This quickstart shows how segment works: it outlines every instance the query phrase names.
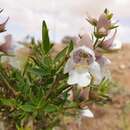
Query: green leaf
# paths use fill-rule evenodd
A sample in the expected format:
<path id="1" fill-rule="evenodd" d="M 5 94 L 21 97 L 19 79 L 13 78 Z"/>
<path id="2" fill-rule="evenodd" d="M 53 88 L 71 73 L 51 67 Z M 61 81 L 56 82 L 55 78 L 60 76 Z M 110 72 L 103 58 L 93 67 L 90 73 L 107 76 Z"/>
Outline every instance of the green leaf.
<path id="1" fill-rule="evenodd" d="M 0 102 L 0 104 L 3 105 L 13 107 L 11 106 L 16 106 L 16 104 L 17 104 L 15 99 L 2 99 L 1 97 Z"/>
<path id="2" fill-rule="evenodd" d="M 26 128 L 20 127 L 17 125 L 16 126 L 17 130 L 31 130 L 31 128 L 29 127 Z"/>
<path id="3" fill-rule="evenodd" d="M 19 108 L 26 112 L 32 112 L 36 109 L 35 108 L 34 106 L 29 104 L 24 104 L 26 105 L 21 105 Z"/>
<path id="4" fill-rule="evenodd" d="M 33 36 L 31 39 L 31 44 L 34 45 L 35 45 L 35 38 Z"/>
<path id="5" fill-rule="evenodd" d="M 69 54 L 73 49 L 73 42 L 72 42 L 60 52 L 56 55 L 55 60 L 55 62 L 59 62 L 63 60 L 64 60 L 64 59 L 68 54 L 69 56 Z"/>
<path id="6" fill-rule="evenodd" d="M 44 57 L 42 63 L 44 68 L 45 67 L 47 69 L 51 69 L 52 61 L 52 60 L 50 56 L 46 56 Z"/>
<path id="7" fill-rule="evenodd" d="M 48 29 L 45 21 L 43 21 L 42 28 L 42 48 L 46 55 L 48 53 L 51 47 L 51 46 L 48 33 Z"/>
<path id="8" fill-rule="evenodd" d="M 68 53 L 69 53 L 73 50 L 74 46 L 73 42 L 72 40 L 69 44 Z"/>
<path id="9" fill-rule="evenodd" d="M 69 108 L 75 107 L 76 108 L 78 106 L 76 102 L 72 101 L 69 101 L 68 108 L 71 107 Z"/>
<path id="10" fill-rule="evenodd" d="M 58 111 L 57 110 L 57 107 L 54 105 L 52 104 L 47 105 L 44 109 L 44 111 L 49 113 L 54 112 Z"/>
<path id="11" fill-rule="evenodd" d="M 65 47 L 62 51 L 57 54 L 55 58 L 55 62 L 58 62 L 63 60 L 66 55 L 67 49 L 68 51 L 68 47 L 69 46 Z"/>
<path id="12" fill-rule="evenodd" d="M 50 71 L 46 69 L 40 68 L 34 68 L 28 71 L 30 71 L 30 72 L 37 76 L 46 76 L 50 75 Z"/>
<path id="13" fill-rule="evenodd" d="M 110 27 L 108 28 L 111 29 L 111 30 L 119 27 L 118 25 L 113 25 Z"/>
<path id="14" fill-rule="evenodd" d="M 105 79 L 103 80 L 102 81 L 99 86 L 98 88 L 98 92 L 102 94 L 104 94 L 108 93 L 108 92 L 110 88 L 110 81 Z"/>

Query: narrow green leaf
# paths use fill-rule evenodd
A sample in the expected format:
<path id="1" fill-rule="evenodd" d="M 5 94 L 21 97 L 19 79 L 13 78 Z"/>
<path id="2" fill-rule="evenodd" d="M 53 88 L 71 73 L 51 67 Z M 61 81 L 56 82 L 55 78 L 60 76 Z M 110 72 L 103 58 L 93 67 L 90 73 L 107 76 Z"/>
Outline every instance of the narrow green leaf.
<path id="1" fill-rule="evenodd" d="M 69 46 L 65 47 L 62 51 L 57 54 L 55 58 L 55 62 L 58 62 L 63 60 L 66 55 L 67 49 L 68 51 L 68 47 Z"/>
<path id="2" fill-rule="evenodd" d="M 0 101 L 0 105 L 11 106 L 9 107 L 16 106 L 16 100 L 14 99 L 2 99 L 1 97 Z"/>
<path id="3" fill-rule="evenodd" d="M 120 26 L 117 25 L 109 27 L 110 30 L 111 28 L 111 30 L 119 27 Z"/>
<path id="4" fill-rule="evenodd" d="M 35 38 L 33 36 L 31 39 L 31 44 L 34 45 L 35 45 Z"/>
<path id="5" fill-rule="evenodd" d="M 73 50 L 74 46 L 73 42 L 72 40 L 69 44 L 68 53 L 69 53 Z"/>
<path id="6" fill-rule="evenodd" d="M 57 111 L 57 107 L 55 105 L 51 104 L 49 105 L 47 105 L 44 110 L 44 111 L 49 113 Z"/>
<path id="7" fill-rule="evenodd" d="M 62 61 L 68 54 L 69 56 L 69 54 L 73 49 L 73 42 L 71 41 L 69 45 L 62 50 L 62 51 L 57 54 L 55 58 L 55 62 L 57 62 Z"/>
<path id="8" fill-rule="evenodd" d="M 43 65 L 44 66 L 48 69 L 50 69 L 50 68 L 52 64 L 52 60 L 50 56 L 45 56 L 43 59 L 43 63 L 42 61 Z"/>
<path id="9" fill-rule="evenodd" d="M 50 49 L 50 47 L 51 47 L 49 38 L 48 29 L 45 21 L 43 21 L 42 28 L 42 48 L 46 55 L 49 51 Z"/>
<path id="10" fill-rule="evenodd" d="M 20 108 L 21 109 L 26 112 L 32 112 L 36 109 L 35 108 L 34 106 L 29 104 L 24 104 L 26 105 L 21 105 Z"/>
<path id="11" fill-rule="evenodd" d="M 50 71 L 42 68 L 34 68 L 28 71 L 30 71 L 30 72 L 37 76 L 46 76 L 50 74 Z"/>

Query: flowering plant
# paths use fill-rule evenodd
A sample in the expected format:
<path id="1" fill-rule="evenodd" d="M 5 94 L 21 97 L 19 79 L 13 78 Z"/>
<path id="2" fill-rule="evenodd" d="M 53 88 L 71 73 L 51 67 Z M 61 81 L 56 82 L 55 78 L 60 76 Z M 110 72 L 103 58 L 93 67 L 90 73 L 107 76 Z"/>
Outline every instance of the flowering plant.
<path id="1" fill-rule="evenodd" d="M 49 39 L 47 24 L 43 20 L 42 29 L 42 41 L 36 42 L 34 38 L 31 39 L 31 43 L 27 44 L 23 47 L 17 50 L 12 54 L 10 54 L 11 43 L 7 42 L 1 45 L 0 46 L 0 52 L 1 50 L 0 59 L 0 110 L 7 120 L 12 122 L 11 128 L 21 130 L 37 130 L 41 129 L 48 130 L 54 129 L 53 128 L 58 125 L 62 125 L 62 120 L 64 116 L 72 116 L 76 115 L 90 117 L 94 117 L 93 113 L 92 113 L 88 107 L 94 102 L 103 103 L 109 99 L 108 93 L 109 83 L 109 75 L 107 72 L 106 65 L 110 63 L 110 60 L 104 56 L 104 53 L 114 51 L 120 49 L 121 46 L 119 42 L 113 42 L 117 31 L 116 30 L 117 26 L 112 23 L 112 14 L 107 10 L 105 10 L 98 20 L 89 16 L 87 19 L 90 24 L 94 27 L 94 31 L 91 39 L 88 33 L 78 37 L 75 43 L 71 42 L 61 51 L 55 56 L 53 54 L 53 48 L 54 44 L 51 43 Z M 113 35 L 110 39 L 106 39 L 112 29 L 116 29 Z M 5 30 L 5 24 L 0 24 L 0 30 Z M 89 91 L 86 93 L 89 97 L 84 96 L 85 88 Z M 4 57 L 8 58 L 6 62 L 1 59 Z"/>

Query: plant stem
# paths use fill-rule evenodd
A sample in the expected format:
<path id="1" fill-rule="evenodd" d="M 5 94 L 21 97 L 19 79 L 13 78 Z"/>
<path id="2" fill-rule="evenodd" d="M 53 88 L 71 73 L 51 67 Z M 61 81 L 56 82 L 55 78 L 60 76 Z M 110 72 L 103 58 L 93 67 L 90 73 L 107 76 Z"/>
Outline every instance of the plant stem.
<path id="1" fill-rule="evenodd" d="M 59 82 L 57 75 L 51 87 L 48 92 L 46 98 L 45 96 L 45 100 L 47 100 L 53 91 L 55 87 L 55 85 L 56 87 Z"/>
<path id="2" fill-rule="evenodd" d="M 18 95 L 18 91 L 17 93 L 14 88 L 10 86 L 9 82 L 8 81 L 3 75 L 4 74 L 0 73 L 0 78 L 1 76 L 4 82 L 7 86 L 9 90 L 13 93 L 13 95 L 17 96 Z"/>
<path id="3" fill-rule="evenodd" d="M 94 44 L 94 49 L 96 49 L 98 41 L 99 41 L 99 38 L 97 38 Z"/>

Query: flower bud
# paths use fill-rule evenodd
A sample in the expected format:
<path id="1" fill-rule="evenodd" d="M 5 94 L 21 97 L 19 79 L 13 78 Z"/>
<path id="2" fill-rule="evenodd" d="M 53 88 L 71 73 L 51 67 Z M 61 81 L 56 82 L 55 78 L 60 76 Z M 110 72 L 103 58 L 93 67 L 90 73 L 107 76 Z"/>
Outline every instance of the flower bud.
<path id="1" fill-rule="evenodd" d="M 94 18 L 88 15 L 87 16 L 86 20 L 92 25 L 95 26 L 97 25 L 97 20 Z"/>
<path id="2" fill-rule="evenodd" d="M 100 37 L 105 36 L 109 33 L 108 32 L 104 27 L 102 27 L 98 30 L 98 34 Z"/>
<path id="3" fill-rule="evenodd" d="M 104 36 L 108 35 L 109 28 L 111 25 L 111 20 L 109 20 L 105 14 L 102 14 L 99 18 L 97 25 L 97 34 L 100 35 Z"/>

